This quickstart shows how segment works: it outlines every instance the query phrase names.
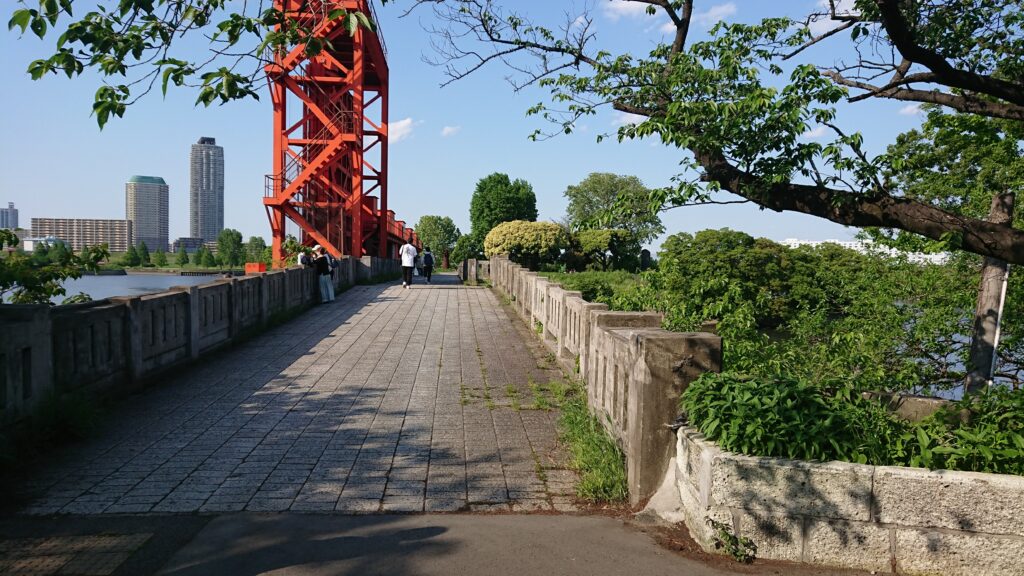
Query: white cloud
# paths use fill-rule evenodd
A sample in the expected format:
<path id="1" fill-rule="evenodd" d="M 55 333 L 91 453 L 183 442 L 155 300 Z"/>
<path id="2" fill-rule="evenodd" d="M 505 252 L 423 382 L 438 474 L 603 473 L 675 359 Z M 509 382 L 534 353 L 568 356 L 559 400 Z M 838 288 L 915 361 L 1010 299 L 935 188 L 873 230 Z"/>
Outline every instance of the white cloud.
<path id="1" fill-rule="evenodd" d="M 414 128 L 414 120 L 410 117 L 389 123 L 389 139 L 390 143 L 397 143 L 411 136 Z"/>
<path id="2" fill-rule="evenodd" d="M 583 27 L 586 23 L 586 17 L 583 15 L 578 15 L 573 21 L 570 26 L 570 30 L 575 30 Z"/>
<path id="3" fill-rule="evenodd" d="M 907 105 L 903 107 L 899 110 L 899 114 L 904 115 L 916 115 L 921 113 L 921 107 L 920 103 L 913 103 Z"/>
<path id="4" fill-rule="evenodd" d="M 643 116 L 635 114 L 618 111 L 617 110 L 611 124 L 614 126 L 620 126 L 628 124 L 638 124 L 646 120 L 647 118 Z"/>
<path id="5" fill-rule="evenodd" d="M 611 0 L 604 4 L 603 12 L 606 17 L 613 22 L 623 18 L 635 18 L 643 16 L 647 14 L 647 4 L 634 2 L 630 2 L 623 0 Z"/>
<path id="6" fill-rule="evenodd" d="M 457 134 L 461 131 L 461 126 L 444 126 L 441 132 L 441 137 L 448 137 L 453 136 Z"/>
<path id="7" fill-rule="evenodd" d="M 675 34 L 677 30 L 676 24 L 670 20 L 668 20 L 659 27 L 659 31 L 665 34 Z"/>
<path id="8" fill-rule="evenodd" d="M 706 11 L 696 13 L 693 19 L 699 24 L 706 26 L 710 26 L 733 15 L 737 14 L 737 7 L 732 1 L 727 3 L 713 6 Z"/>
<path id="9" fill-rule="evenodd" d="M 800 135 L 802 138 L 812 140 L 817 139 L 823 136 L 826 132 L 826 127 L 820 125 L 815 128 L 807 131 Z"/>

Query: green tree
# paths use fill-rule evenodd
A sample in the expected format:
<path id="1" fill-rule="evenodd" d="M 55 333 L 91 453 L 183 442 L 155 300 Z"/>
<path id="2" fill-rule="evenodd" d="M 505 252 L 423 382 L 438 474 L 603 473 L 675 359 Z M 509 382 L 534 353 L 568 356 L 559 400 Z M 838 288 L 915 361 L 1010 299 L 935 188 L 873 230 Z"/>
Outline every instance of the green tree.
<path id="1" fill-rule="evenodd" d="M 451 252 L 462 234 L 451 218 L 446 216 L 427 215 L 421 217 L 414 227 L 423 245 L 430 248 L 434 252 L 442 255 L 444 268 L 448 268 L 450 264 L 449 260 Z"/>
<path id="2" fill-rule="evenodd" d="M 1024 189 L 1024 127 L 1021 123 L 966 114 L 950 114 L 935 106 L 929 106 L 927 119 L 919 129 L 900 135 L 883 158 L 887 165 L 886 176 L 906 197 L 941 208 L 948 212 L 1024 228 L 1024 210 L 1014 210 L 1015 200 Z M 1015 347 L 1012 337 L 1002 352 L 994 350 L 1004 279 L 1010 271 L 1006 261 L 986 256 L 980 263 L 977 258 L 970 259 L 979 269 L 980 282 L 973 326 L 967 386 L 970 392 L 982 391 L 995 368 L 993 362 Z M 955 236 L 939 243 L 902 230 L 870 229 L 865 234 L 890 245 L 917 250 L 956 247 L 960 240 Z M 1017 310 L 1012 304 L 1008 310 L 1012 316 Z"/>
<path id="3" fill-rule="evenodd" d="M 749 202 L 770 210 L 802 212 L 854 227 L 880 226 L 908 231 L 938 241 L 954 237 L 964 250 L 1024 265 L 1024 229 L 956 213 L 905 195 L 884 178 L 885 163 L 865 150 L 861 133 L 840 126 L 838 107 L 873 99 L 935 104 L 966 114 L 1017 121 L 1024 119 L 1024 42 L 1021 37 L 1024 15 L 1018 0 L 926 1 L 856 0 L 854 9 L 835 14 L 839 2 L 822 3 L 802 22 L 783 17 L 768 18 L 753 24 L 720 22 L 705 39 L 691 36 L 695 0 L 624 0 L 652 15 L 651 30 L 665 39 L 645 55 L 621 54 L 600 45 L 588 15 L 571 14 L 562 32 L 515 11 L 511 3 L 457 0 L 431 5 L 439 18 L 438 54 L 452 80 L 462 78 L 491 62 L 508 64 L 522 84 L 547 86 L 557 110 L 540 103 L 529 111 L 554 122 L 554 132 L 571 132 L 578 122 L 606 106 L 638 119 L 618 128 L 619 140 L 652 137 L 686 152 L 682 164 L 692 171 L 677 176 L 674 187 L 654 189 L 650 204 L 664 208 L 710 202 Z M 811 35 L 810 23 L 831 21 L 840 33 Z M 823 142 L 802 136 L 819 125 L 828 135 Z M 735 194 L 740 200 L 720 200 L 719 191 Z M 665 36 L 659 23 L 666 21 L 672 32 Z"/>
<path id="4" fill-rule="evenodd" d="M 31 258 L 38 265 L 42 265 L 50 260 L 49 254 L 51 250 L 49 243 L 41 241 L 34 242 L 33 251 Z"/>
<path id="5" fill-rule="evenodd" d="M 186 250 L 182 244 L 179 248 L 176 261 L 176 265 L 183 268 L 189 264 L 189 257 Z"/>
<path id="6" fill-rule="evenodd" d="M 134 245 L 130 245 L 127 251 L 122 258 L 120 262 L 121 265 L 127 267 L 136 267 L 141 265 L 142 261 L 137 249 Z"/>
<path id="7" fill-rule="evenodd" d="M 295 236 L 289 234 L 286 237 L 282 247 L 285 265 L 293 265 L 297 264 L 297 259 L 300 252 L 309 250 L 301 244 Z"/>
<path id="8" fill-rule="evenodd" d="M 266 263 L 265 254 L 267 247 L 266 243 L 262 237 L 256 236 L 252 236 L 246 244 L 245 247 L 246 258 L 247 262 L 260 263 Z"/>
<path id="9" fill-rule="evenodd" d="M 244 249 L 241 232 L 233 229 L 225 228 L 219 233 L 217 241 L 217 256 L 225 266 L 237 266 L 242 262 L 244 254 Z"/>
<path id="10" fill-rule="evenodd" d="M 138 245 L 137 251 L 140 263 L 143 266 L 147 266 L 151 264 L 151 256 L 147 246 L 144 241 L 140 241 Z"/>
<path id="11" fill-rule="evenodd" d="M 205 254 L 208 252 L 208 248 L 204 245 L 200 245 L 197 249 L 192 258 L 193 263 L 197 266 L 203 266 L 204 258 Z"/>
<path id="12" fill-rule="evenodd" d="M 573 230 L 592 228 L 619 229 L 628 231 L 641 244 L 646 244 L 665 231 L 658 214 L 651 211 L 649 205 L 650 192 L 636 176 L 622 176 L 609 173 L 592 173 L 578 184 L 569 186 L 564 193 L 569 202 L 566 211 L 568 225 Z"/>
<path id="13" fill-rule="evenodd" d="M 27 71 L 35 81 L 49 74 L 66 74 L 70 79 L 88 70 L 101 76 L 103 84 L 95 94 L 93 108 L 100 129 L 113 116 L 121 117 L 132 103 L 159 84 L 165 95 L 170 86 L 198 88 L 196 104 L 210 105 L 250 97 L 257 99 L 263 77 L 264 52 L 286 52 L 301 45 L 307 55 L 313 56 L 330 47 L 318 39 L 307 40 L 326 20 L 335 20 L 353 36 L 359 27 L 375 29 L 367 14 L 342 9 L 309 11 L 313 17 L 300 17 L 297 12 L 283 12 L 266 3 L 233 3 L 222 0 L 120 0 L 114 9 L 95 10 L 96 3 L 77 2 L 81 10 L 73 12 L 74 0 L 48 0 L 35 3 L 19 0 L 7 27 L 19 28 L 22 34 L 30 31 L 41 39 L 56 38 L 54 52 L 30 63 Z"/>
<path id="14" fill-rule="evenodd" d="M 68 262 L 71 255 L 64 242 L 58 241 L 48 250 L 47 258 L 52 262 L 58 264 Z"/>
<path id="15" fill-rule="evenodd" d="M 478 243 L 475 237 L 470 234 L 466 234 L 459 237 L 451 253 L 450 260 L 458 263 L 466 260 L 479 258 L 483 257 L 483 252 L 482 245 Z"/>
<path id="16" fill-rule="evenodd" d="M 208 250 L 204 250 L 202 257 L 201 263 L 203 267 L 208 268 L 217 268 L 217 261 L 213 253 Z"/>
<path id="17" fill-rule="evenodd" d="M 168 262 L 166 254 L 163 250 L 157 250 L 153 255 L 152 260 L 153 264 L 158 267 L 163 267 L 167 266 Z"/>
<path id="18" fill-rule="evenodd" d="M 582 230 L 575 235 L 575 242 L 580 252 L 592 267 L 605 271 L 610 269 L 636 271 L 639 267 L 639 259 L 641 247 L 632 232 L 625 230 L 592 229 Z"/>
<path id="19" fill-rule="evenodd" d="M 533 222 L 518 220 L 498 224 L 488 233 L 485 242 L 485 253 L 489 257 L 506 253 L 510 259 L 532 270 L 537 270 L 543 265 L 554 263 L 568 243 L 567 235 L 562 227 L 553 222 Z"/>
<path id="20" fill-rule="evenodd" d="M 535 221 L 537 217 L 536 198 L 531 185 L 522 179 L 511 181 L 507 174 L 494 173 L 478 181 L 470 205 L 471 232 L 479 244 L 483 244 L 488 233 L 500 223 L 518 220 Z"/>
<path id="21" fill-rule="evenodd" d="M 46 261 L 40 264 L 31 256 L 21 251 L 14 250 L 21 242 L 11 230 L 0 229 L 0 251 L 10 250 L 5 257 L 0 258 L 0 301 L 22 304 L 37 303 L 49 304 L 53 298 L 65 295 L 64 281 L 81 277 L 83 272 L 99 270 L 99 263 L 110 256 L 106 246 L 85 247 L 78 255 L 66 251 L 67 257 L 60 261 Z M 83 300 L 82 295 L 73 298 L 77 301 Z"/>

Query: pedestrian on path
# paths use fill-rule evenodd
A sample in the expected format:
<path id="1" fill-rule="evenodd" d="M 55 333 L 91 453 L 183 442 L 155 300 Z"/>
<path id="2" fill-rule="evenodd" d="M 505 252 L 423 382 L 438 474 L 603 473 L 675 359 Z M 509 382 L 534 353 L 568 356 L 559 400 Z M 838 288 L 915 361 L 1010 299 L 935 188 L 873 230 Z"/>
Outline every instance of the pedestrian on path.
<path id="1" fill-rule="evenodd" d="M 415 247 L 407 240 L 399 250 L 399 256 L 402 262 L 403 272 L 403 287 L 407 289 L 411 287 L 412 281 L 412 277 L 416 259 L 418 253 Z"/>
<path id="2" fill-rule="evenodd" d="M 434 257 L 430 250 L 428 246 L 424 248 L 422 259 L 423 276 L 425 277 L 427 284 L 431 283 L 432 272 L 434 265 Z"/>
<path id="3" fill-rule="evenodd" d="M 313 250 L 316 255 L 314 262 L 314 267 L 319 279 L 319 284 L 321 299 L 321 303 L 333 302 L 335 298 L 330 261 L 327 250 L 319 245 L 315 245 Z"/>

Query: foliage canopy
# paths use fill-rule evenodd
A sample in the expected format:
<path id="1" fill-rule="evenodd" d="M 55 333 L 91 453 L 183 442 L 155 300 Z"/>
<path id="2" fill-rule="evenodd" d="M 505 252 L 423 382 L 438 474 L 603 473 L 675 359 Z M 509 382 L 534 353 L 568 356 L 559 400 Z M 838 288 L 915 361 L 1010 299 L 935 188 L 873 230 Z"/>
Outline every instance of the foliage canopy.
<path id="1" fill-rule="evenodd" d="M 563 227 L 551 222 L 532 222 L 516 220 L 497 225 L 487 234 L 484 245 L 487 257 L 506 253 L 510 259 L 533 270 L 538 269 L 541 265 L 555 262 L 566 245 L 568 240 Z"/>
<path id="2" fill-rule="evenodd" d="M 494 172 L 478 181 L 470 205 L 471 234 L 477 239 L 478 243 L 483 244 L 485 238 L 492 229 L 499 224 L 515 220 L 532 221 L 537 220 L 536 198 L 532 186 L 523 179 L 510 180 L 508 175 Z"/>
<path id="3" fill-rule="evenodd" d="M 1024 230 L 1011 225 L 991 223 L 918 198 L 898 181 L 884 178 L 886 170 L 900 171 L 899 158 L 868 155 L 861 134 L 841 128 L 836 121 L 838 105 L 874 98 L 934 104 L 962 114 L 1021 122 L 1024 115 L 1024 17 L 1017 0 L 855 0 L 853 10 L 837 10 L 835 1 L 797 21 L 784 17 L 767 18 L 755 24 L 719 22 L 707 40 L 694 41 L 689 37 L 696 7 L 705 0 L 621 0 L 646 7 L 646 13 L 666 20 L 672 36 L 643 55 L 616 54 L 601 46 L 590 13 L 572 14 L 561 27 L 538 24 L 513 7 L 488 0 L 456 0 L 442 3 L 414 0 L 413 4 L 430 6 L 443 24 L 436 28 L 438 59 L 453 82 L 494 61 L 509 64 L 518 87 L 535 84 L 550 88 L 552 105 L 541 103 L 529 110 L 555 123 L 557 132 L 571 132 L 579 121 L 606 105 L 639 119 L 618 129 L 619 140 L 654 137 L 685 152 L 683 164 L 694 171 L 679 175 L 673 187 L 654 189 L 650 201 L 655 209 L 715 201 L 714 194 L 723 189 L 766 209 L 803 212 L 847 225 L 898 229 L 1016 264 L 1024 264 Z M 823 143 L 800 137 L 816 125 L 825 128 L 831 138 Z M 815 55 L 838 53 L 851 55 L 848 61 L 816 61 Z M 814 36 L 810 24 L 832 22 L 834 29 Z M 819 43 L 834 50 L 804 50 Z"/>
<path id="4" fill-rule="evenodd" d="M 651 241 L 665 230 L 659 215 L 648 208 L 650 192 L 637 176 L 624 176 L 608 173 L 591 173 L 584 180 L 567 188 L 564 195 L 568 200 L 566 211 L 567 220 L 571 229 L 578 230 L 598 227 L 606 229 L 627 230 L 640 245 Z M 595 221 L 602 215 L 606 217 L 599 222 Z"/>

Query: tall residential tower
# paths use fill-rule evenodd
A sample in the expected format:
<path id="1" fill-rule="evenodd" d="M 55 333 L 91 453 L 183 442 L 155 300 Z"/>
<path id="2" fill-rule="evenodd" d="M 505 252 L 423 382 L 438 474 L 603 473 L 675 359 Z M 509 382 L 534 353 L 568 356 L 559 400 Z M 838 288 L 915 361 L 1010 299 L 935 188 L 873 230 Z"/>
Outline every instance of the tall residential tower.
<path id="1" fill-rule="evenodd" d="M 18 212 L 13 202 L 8 202 L 8 208 L 0 208 L 0 228 L 15 229 L 19 227 Z"/>
<path id="2" fill-rule="evenodd" d="M 131 222 L 132 244 L 137 246 L 140 242 L 145 242 L 149 251 L 167 250 L 169 234 L 168 215 L 169 211 L 168 207 L 169 187 L 162 178 L 149 176 L 132 176 L 126 185 L 126 219 Z"/>
<path id="3" fill-rule="evenodd" d="M 190 157 L 190 237 L 202 238 L 206 241 L 215 241 L 224 227 L 224 154 L 223 147 L 216 145 L 215 138 L 201 137 L 197 143 L 192 145 Z"/>

